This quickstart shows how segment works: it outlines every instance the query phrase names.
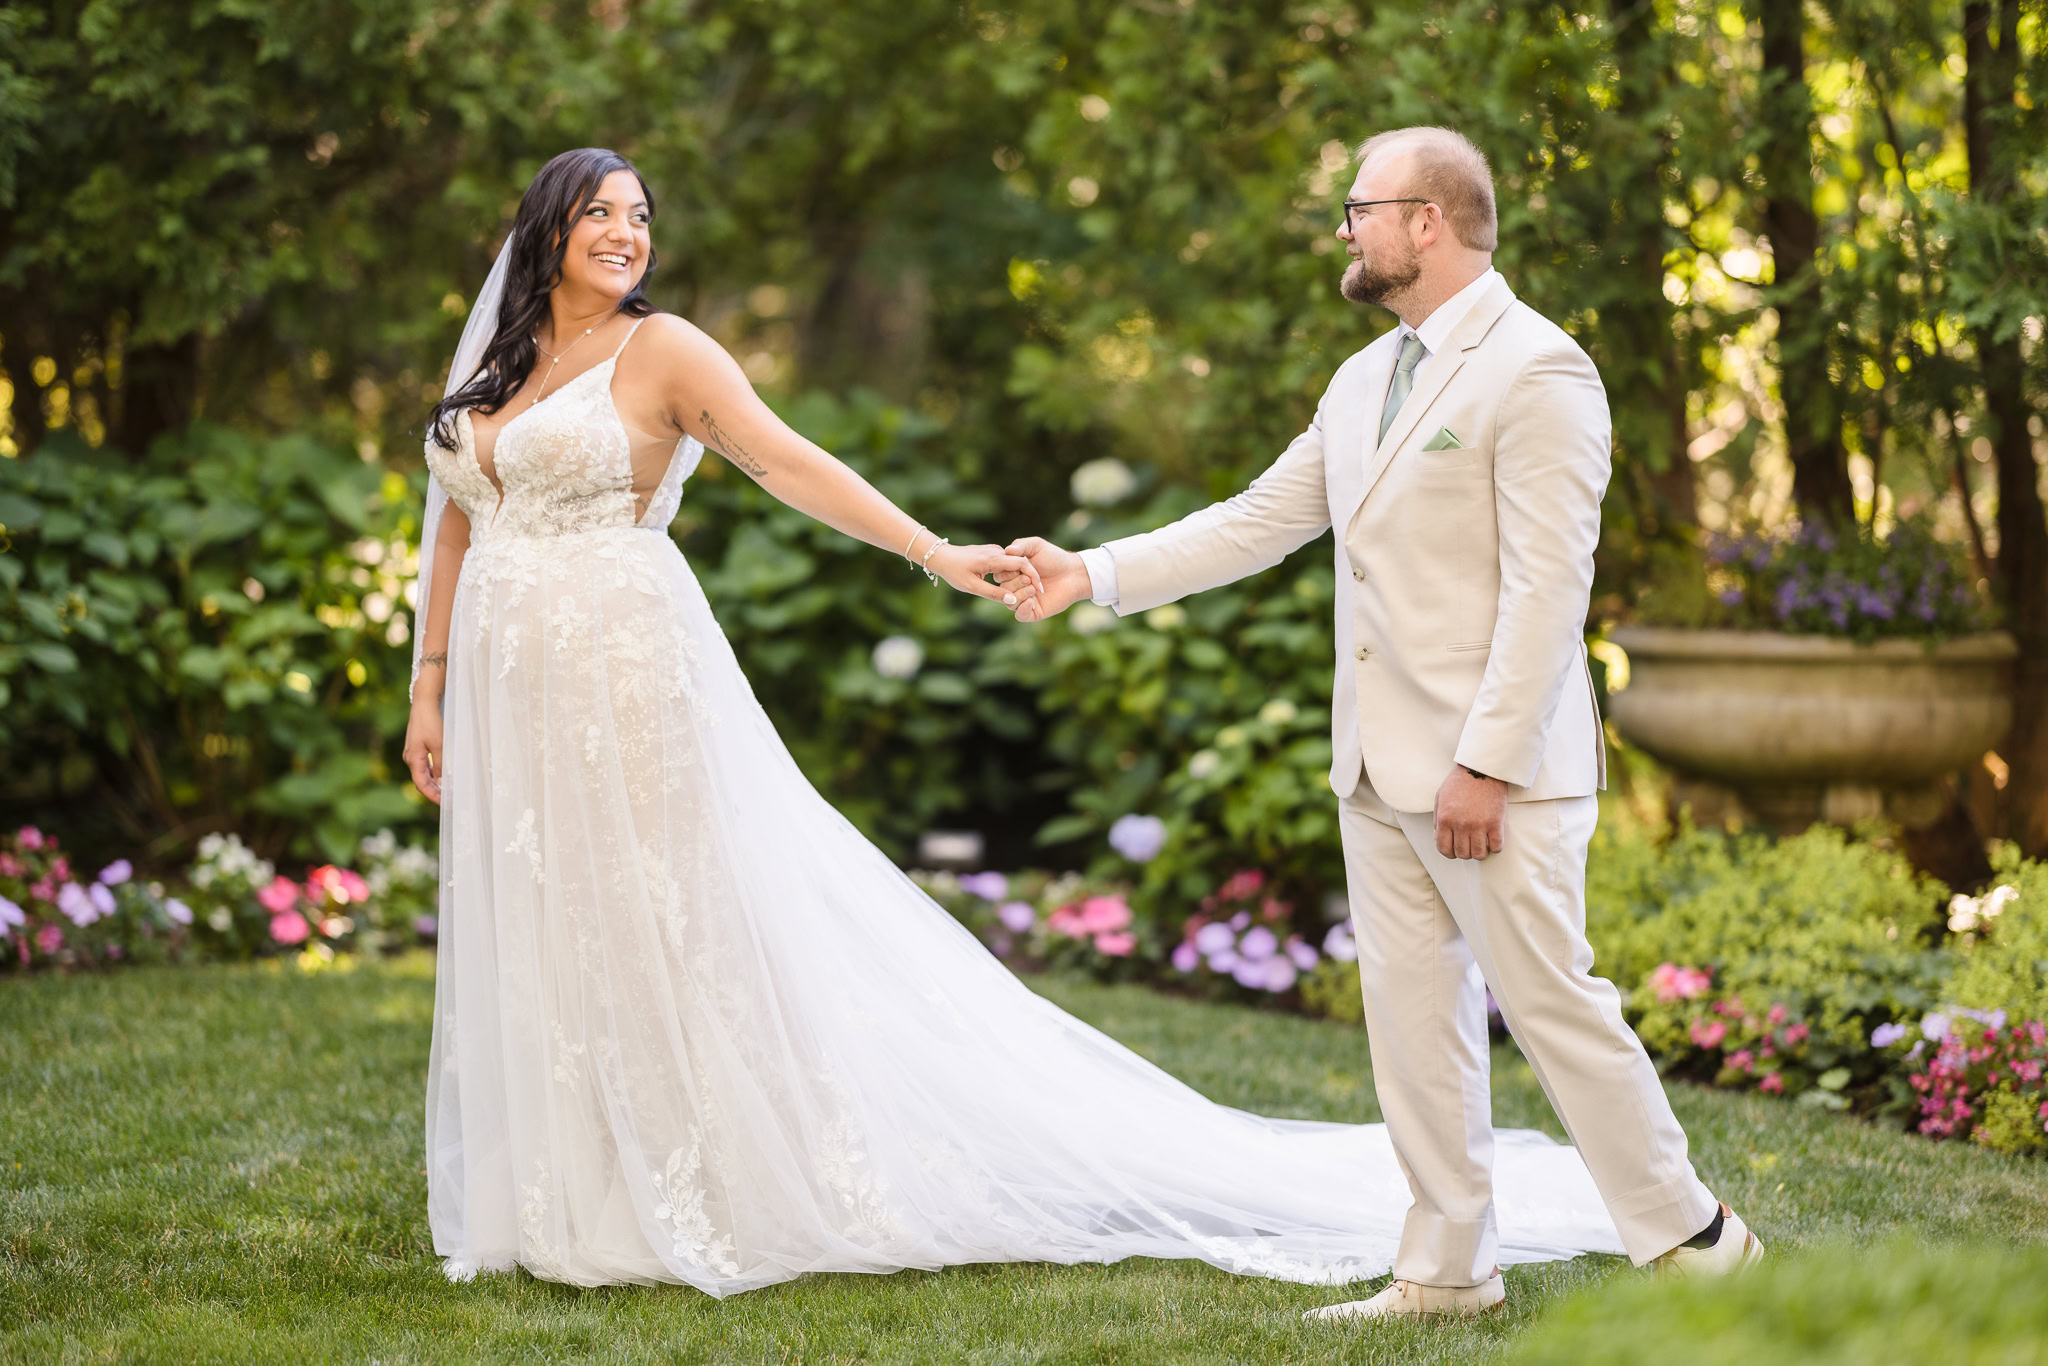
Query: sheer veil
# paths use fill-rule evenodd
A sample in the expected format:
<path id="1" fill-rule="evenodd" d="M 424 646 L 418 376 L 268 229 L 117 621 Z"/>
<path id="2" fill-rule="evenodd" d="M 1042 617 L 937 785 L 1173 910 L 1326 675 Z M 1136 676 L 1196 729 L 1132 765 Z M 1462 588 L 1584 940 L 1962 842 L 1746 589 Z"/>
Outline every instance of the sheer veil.
<path id="1" fill-rule="evenodd" d="M 507 236 L 470 311 L 447 375 L 443 397 L 453 395 L 474 377 L 497 330 L 501 299 L 517 229 Z M 432 565 L 439 525 L 448 499 L 446 491 L 430 471 L 418 555 L 418 570 L 411 604 L 413 611 L 413 659 L 408 691 L 409 701 L 418 678 L 426 635 L 426 617 L 431 598 Z"/>

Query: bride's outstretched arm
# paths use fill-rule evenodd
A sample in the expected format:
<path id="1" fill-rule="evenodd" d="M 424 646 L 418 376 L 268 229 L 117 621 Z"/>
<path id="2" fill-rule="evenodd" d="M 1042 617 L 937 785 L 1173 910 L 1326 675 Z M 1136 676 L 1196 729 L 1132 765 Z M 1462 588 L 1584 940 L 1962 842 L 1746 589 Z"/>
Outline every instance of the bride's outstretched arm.
<path id="1" fill-rule="evenodd" d="M 944 529 L 927 529 L 840 460 L 788 427 L 756 394 L 740 367 L 716 341 L 683 319 L 660 313 L 646 323 L 647 349 L 638 359 L 656 364 L 671 422 L 740 469 L 779 500 L 850 536 L 888 550 L 929 569 L 957 589 L 1016 607 L 1034 598 L 1042 586 L 1032 562 L 994 545 L 935 545 Z M 986 582 L 984 574 L 1002 575 L 1009 587 Z"/>

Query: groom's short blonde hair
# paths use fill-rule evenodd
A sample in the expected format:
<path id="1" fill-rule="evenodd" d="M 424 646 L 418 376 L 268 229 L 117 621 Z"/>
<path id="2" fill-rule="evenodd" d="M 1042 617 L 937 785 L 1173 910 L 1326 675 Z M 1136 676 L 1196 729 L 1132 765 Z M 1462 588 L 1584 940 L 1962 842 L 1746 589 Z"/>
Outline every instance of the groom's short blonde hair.
<path id="1" fill-rule="evenodd" d="M 1452 129 L 1432 126 L 1417 126 L 1384 131 L 1360 143 L 1355 156 L 1361 166 L 1378 151 L 1401 151 L 1409 154 L 1411 161 L 1406 193 L 1436 203 L 1459 242 L 1469 249 L 1492 252 L 1497 246 L 1497 222 L 1493 183 L 1488 162 L 1482 152 L 1468 139 Z"/>

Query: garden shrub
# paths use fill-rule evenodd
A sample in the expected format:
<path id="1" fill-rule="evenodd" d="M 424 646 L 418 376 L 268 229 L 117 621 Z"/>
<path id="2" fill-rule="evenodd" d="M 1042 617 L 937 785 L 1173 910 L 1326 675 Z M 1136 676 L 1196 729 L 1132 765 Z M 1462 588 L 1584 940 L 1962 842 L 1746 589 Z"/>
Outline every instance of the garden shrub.
<path id="1" fill-rule="evenodd" d="M 1953 971 L 1940 993 L 1943 1003 L 1986 1010 L 2003 1009 L 2012 1020 L 2048 1020 L 2048 862 L 2022 859 L 2015 844 L 2002 843 L 1994 853 L 1992 886 L 1983 897 L 1967 899 L 1965 905 L 1977 908 L 1966 925 L 1952 907 Z M 1992 916 L 1983 916 L 1983 907 L 1998 902 Z"/>
<path id="2" fill-rule="evenodd" d="M 1588 929 L 1598 969 L 1621 986 L 1645 1046 L 1673 1067 L 1732 1085 L 1753 1081 L 1771 1090 L 1802 1091 L 1817 1083 L 1826 1096 L 1872 1080 L 1885 1066 L 1869 1042 L 1875 1026 L 1919 1017 L 1939 1000 L 1948 965 L 1930 944 L 1945 888 L 1913 871 L 1898 851 L 1819 825 L 1800 836 L 1782 839 L 1683 828 L 1661 845 L 1649 834 L 1598 834 L 1588 862 Z"/>
<path id="3" fill-rule="evenodd" d="M 2048 1249 L 2025 1245 L 1929 1246 L 1913 1238 L 1880 1245 L 1832 1243 L 1786 1252 L 1776 1248 L 1759 1275 L 1673 1284 L 1649 1279 L 1602 1282 L 1554 1306 L 1508 1357 L 1519 1366 L 1635 1366 L 1646 1361 L 1682 1366 L 1740 1362 L 1748 1366 L 1868 1366 L 1872 1363 L 1941 1363 L 1945 1366 L 1999 1366 L 2044 1360 L 2043 1342 L 2048 1342 L 2048 1300 L 2039 1290 L 2048 1280 Z"/>
<path id="4" fill-rule="evenodd" d="M 53 432 L 33 456 L 0 462 L 0 774 L 0 812 L 72 831 L 74 847 L 129 850 L 148 863 L 173 854 L 206 829 L 235 829 L 270 852 L 345 858 L 378 826 L 430 823 L 432 808 L 406 788 L 398 754 L 407 712 L 408 617 L 399 594 L 407 555 L 405 509 L 417 506 L 416 489 L 354 455 L 299 435 L 260 439 L 202 423 L 159 442 L 141 459 L 87 446 L 68 429 Z"/>

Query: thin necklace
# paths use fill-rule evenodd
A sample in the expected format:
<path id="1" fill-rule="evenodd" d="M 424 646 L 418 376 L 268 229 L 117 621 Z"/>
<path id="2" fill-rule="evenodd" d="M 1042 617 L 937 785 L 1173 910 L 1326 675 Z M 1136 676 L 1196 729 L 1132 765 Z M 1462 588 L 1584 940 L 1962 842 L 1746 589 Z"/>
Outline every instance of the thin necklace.
<path id="1" fill-rule="evenodd" d="M 550 357 L 550 366 L 536 390 L 535 397 L 529 404 L 529 408 L 537 405 L 555 366 L 576 344 L 594 332 L 595 324 L 575 339 L 560 353 L 549 353 L 538 341 L 537 333 L 531 337 L 537 349 Z"/>

